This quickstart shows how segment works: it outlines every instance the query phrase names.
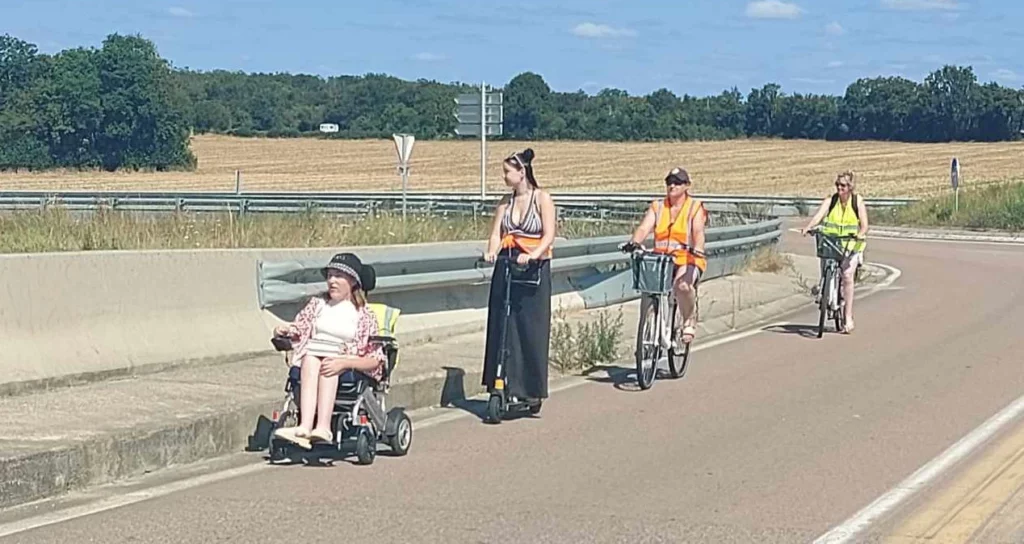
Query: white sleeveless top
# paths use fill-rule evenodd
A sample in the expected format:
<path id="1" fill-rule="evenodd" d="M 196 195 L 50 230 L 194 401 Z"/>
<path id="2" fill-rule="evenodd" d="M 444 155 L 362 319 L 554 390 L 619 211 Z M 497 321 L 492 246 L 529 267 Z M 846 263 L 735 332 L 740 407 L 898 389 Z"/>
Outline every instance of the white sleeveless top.
<path id="1" fill-rule="evenodd" d="M 335 357 L 346 353 L 346 345 L 355 342 L 360 315 L 357 309 L 351 301 L 347 300 L 334 304 L 328 303 L 324 305 L 315 322 L 313 333 L 308 345 L 308 354 L 318 357 Z"/>

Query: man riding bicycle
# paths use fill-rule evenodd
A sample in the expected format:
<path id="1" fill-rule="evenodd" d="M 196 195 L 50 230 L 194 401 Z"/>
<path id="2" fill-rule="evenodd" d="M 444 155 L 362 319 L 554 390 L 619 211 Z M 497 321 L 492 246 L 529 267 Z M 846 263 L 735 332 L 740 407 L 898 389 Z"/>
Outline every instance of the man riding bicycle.
<path id="1" fill-rule="evenodd" d="M 804 235 L 821 223 L 821 234 L 838 237 L 855 235 L 857 239 L 842 241 L 844 249 L 853 252 L 840 263 L 842 274 L 842 290 L 844 302 L 845 328 L 844 333 L 849 334 L 854 330 L 853 311 L 853 294 L 856 270 L 863 264 L 863 255 L 866 245 L 865 237 L 868 230 L 868 217 L 865 204 L 854 192 L 854 174 L 848 171 L 838 175 L 835 182 L 836 191 L 833 195 L 824 198 L 818 210 L 801 232 Z M 823 258 L 822 271 L 825 263 Z"/>
<path id="2" fill-rule="evenodd" d="M 642 243 L 654 230 L 655 240 L 654 253 L 671 254 L 676 265 L 673 284 L 673 294 L 680 310 L 682 319 L 676 321 L 682 328 L 676 331 L 675 338 L 681 338 L 684 343 L 690 343 L 696 335 L 695 323 L 696 286 L 706 269 L 707 260 L 704 253 L 707 212 L 702 202 L 689 194 L 692 184 L 687 171 L 678 167 L 672 169 L 665 178 L 666 198 L 653 201 L 631 239 L 623 248 L 628 249 L 643 247 Z"/>

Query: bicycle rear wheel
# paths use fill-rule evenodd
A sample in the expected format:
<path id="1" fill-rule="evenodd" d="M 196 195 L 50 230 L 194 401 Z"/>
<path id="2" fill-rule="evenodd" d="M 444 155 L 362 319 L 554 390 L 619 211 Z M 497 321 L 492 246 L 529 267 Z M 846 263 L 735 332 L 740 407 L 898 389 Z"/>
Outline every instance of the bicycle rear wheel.
<path id="1" fill-rule="evenodd" d="M 835 310 L 834 321 L 837 332 L 843 332 L 845 325 L 845 302 L 842 296 L 841 285 L 837 285 L 837 309 Z"/>
<path id="2" fill-rule="evenodd" d="M 659 339 L 659 303 L 657 297 L 645 296 L 641 299 L 640 318 L 638 324 L 636 351 L 636 368 L 638 385 L 643 391 L 651 388 L 655 380 L 658 360 L 660 359 L 661 347 Z"/>

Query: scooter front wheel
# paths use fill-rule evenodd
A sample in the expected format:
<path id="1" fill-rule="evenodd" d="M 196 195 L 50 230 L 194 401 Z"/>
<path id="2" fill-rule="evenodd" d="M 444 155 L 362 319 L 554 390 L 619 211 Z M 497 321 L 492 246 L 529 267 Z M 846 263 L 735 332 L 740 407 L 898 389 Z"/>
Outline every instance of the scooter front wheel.
<path id="1" fill-rule="evenodd" d="M 493 424 L 501 424 L 503 414 L 502 399 L 499 394 L 493 394 L 488 398 L 487 409 L 487 422 Z"/>

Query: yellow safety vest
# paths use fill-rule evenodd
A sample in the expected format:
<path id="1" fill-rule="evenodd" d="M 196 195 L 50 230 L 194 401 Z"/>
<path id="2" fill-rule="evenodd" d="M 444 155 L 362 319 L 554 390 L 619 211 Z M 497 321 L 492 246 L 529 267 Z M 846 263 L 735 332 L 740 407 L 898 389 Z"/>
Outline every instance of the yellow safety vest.
<path id="1" fill-rule="evenodd" d="M 824 219 L 821 230 L 825 234 L 839 236 L 856 235 L 859 231 L 859 220 L 853 206 L 853 198 L 851 198 L 845 207 L 840 199 Z M 866 246 L 866 241 L 862 240 L 848 240 L 843 242 L 845 249 L 850 251 L 863 252 Z"/>

